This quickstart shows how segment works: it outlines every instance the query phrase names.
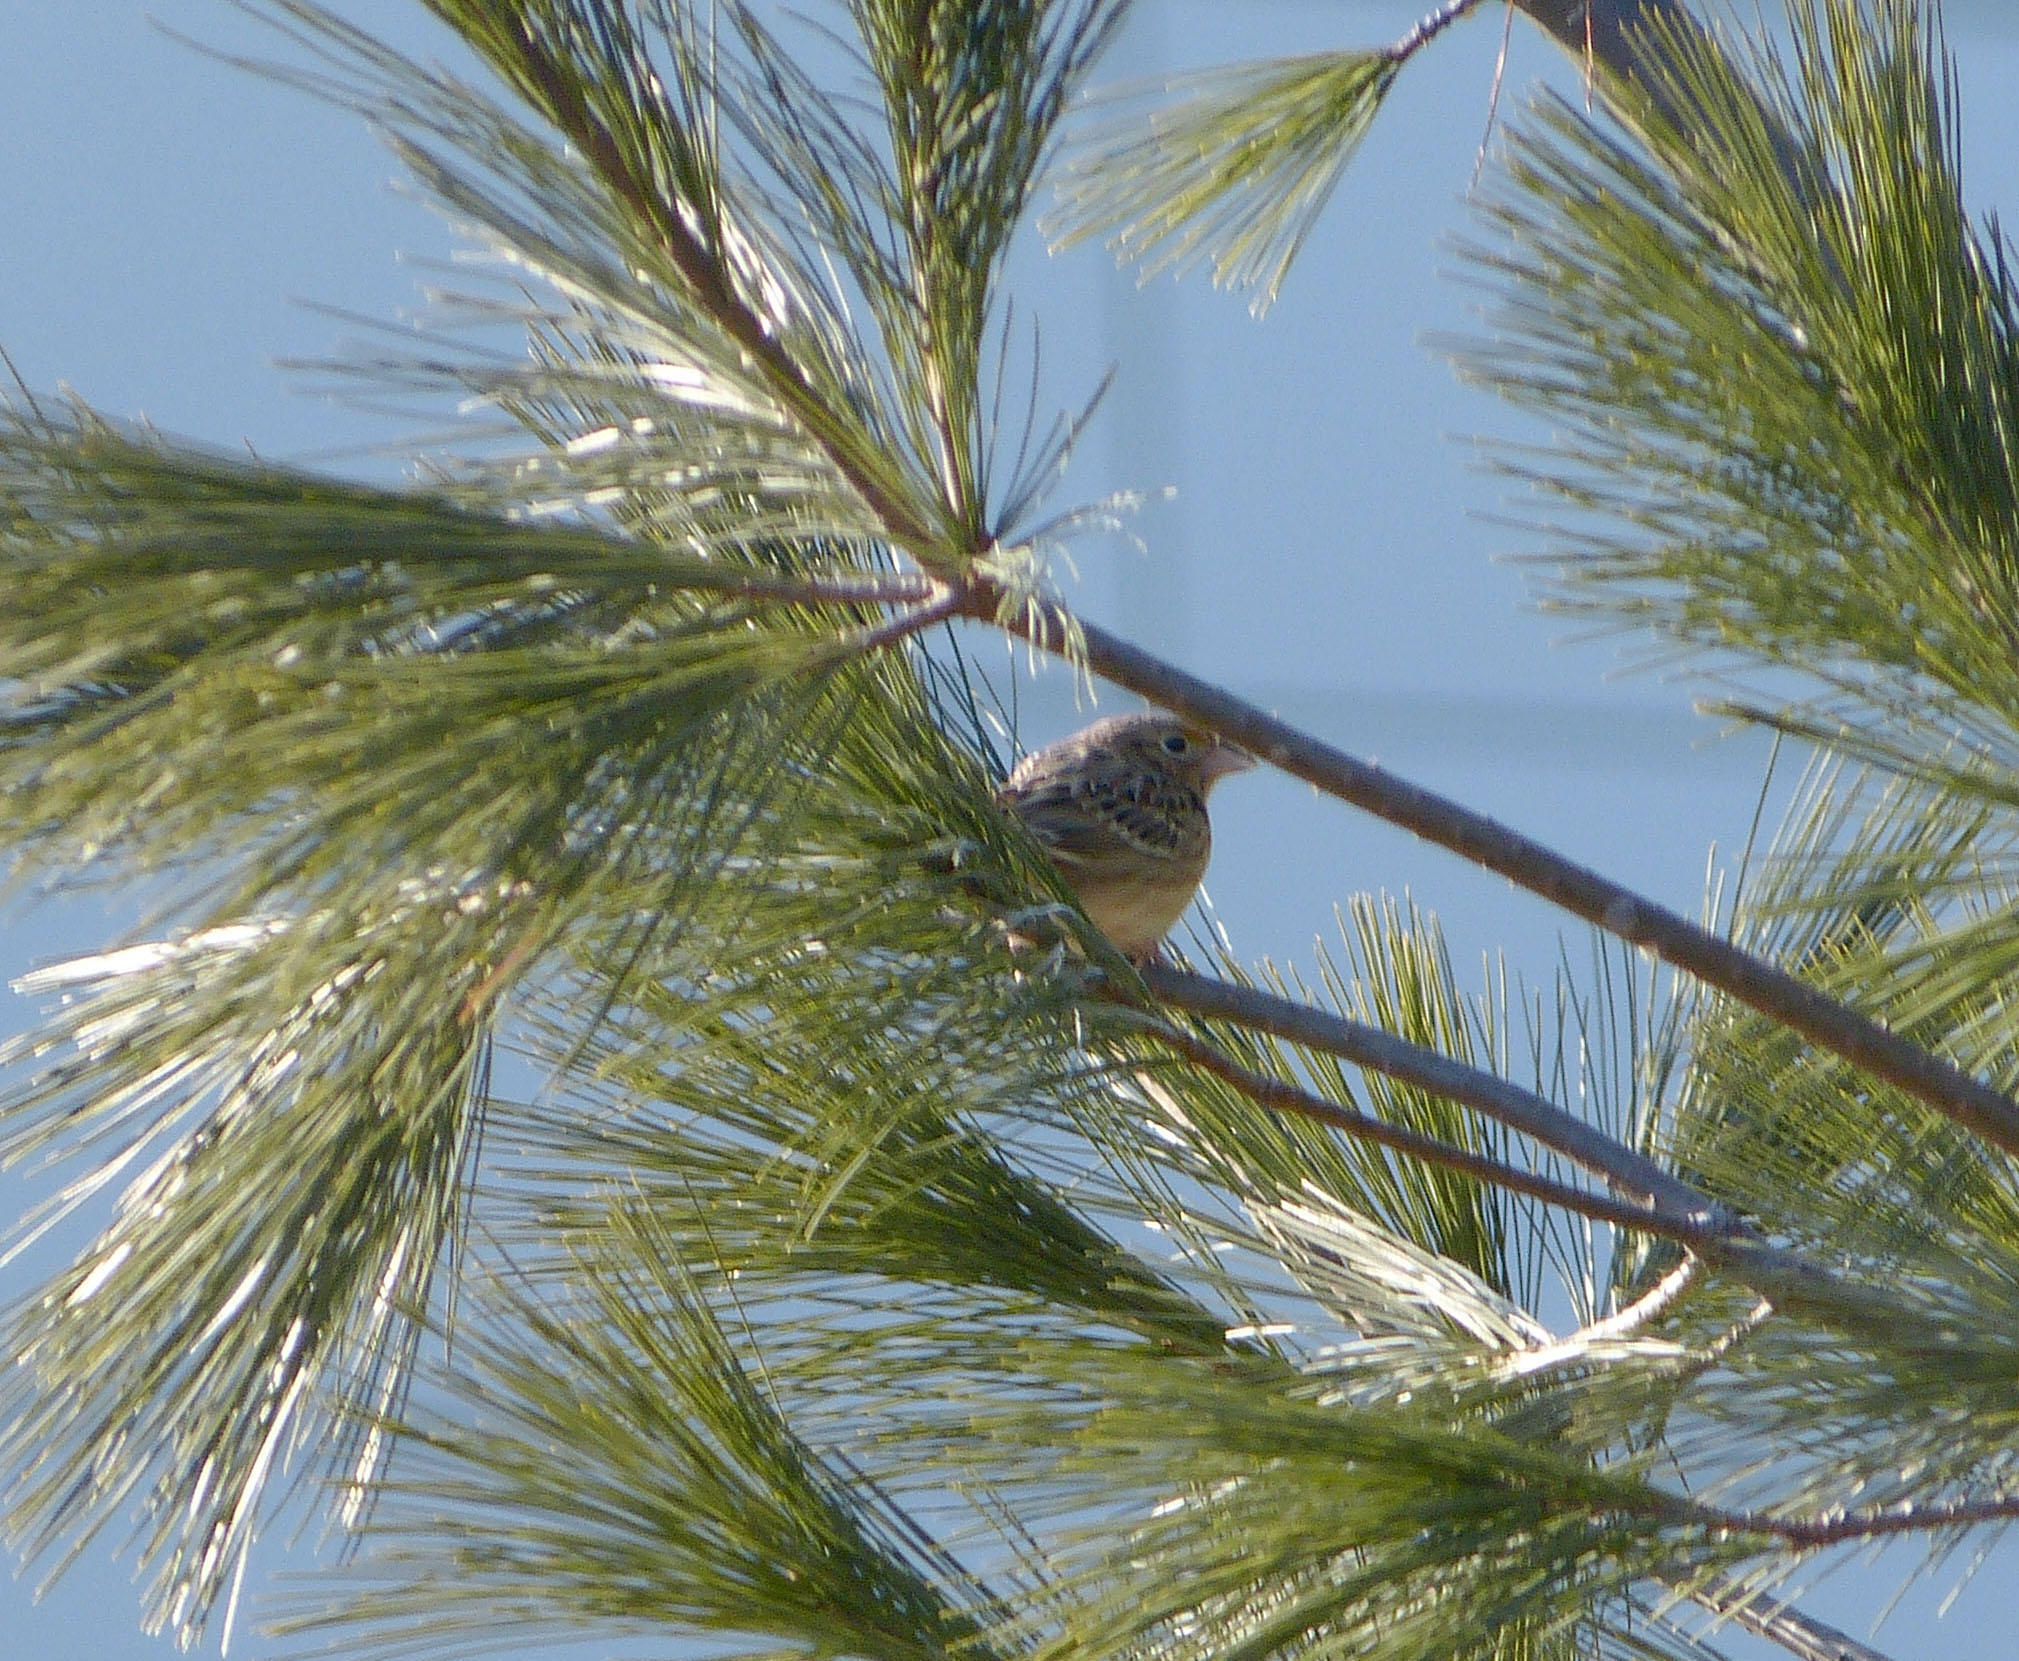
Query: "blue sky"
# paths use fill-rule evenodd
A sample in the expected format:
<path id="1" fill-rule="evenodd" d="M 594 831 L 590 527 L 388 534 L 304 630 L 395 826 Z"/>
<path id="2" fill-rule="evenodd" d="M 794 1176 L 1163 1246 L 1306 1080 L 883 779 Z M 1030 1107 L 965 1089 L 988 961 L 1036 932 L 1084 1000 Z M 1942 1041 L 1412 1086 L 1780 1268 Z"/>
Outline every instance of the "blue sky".
<path id="1" fill-rule="evenodd" d="M 1066 500 L 1175 486 L 1137 521 L 1143 547 L 1090 546 L 1065 581 L 1091 613 L 1344 744 L 1511 822 L 1688 912 L 1699 908 L 1711 853 L 1743 842 L 1758 794 L 1764 750 L 1756 741 L 1719 741 L 1676 683 L 1618 675 L 1611 646 L 1567 646 L 1525 606 L 1518 572 L 1494 561 L 1521 544 L 1487 517 L 1502 503 L 1465 439 L 1508 430 L 1506 413 L 1460 387 L 1423 337 L 1474 328 L 1470 297 L 1450 279 L 1500 38 L 1498 16 L 1459 28 L 1406 74 L 1275 309 L 1263 323 L 1197 278 L 1140 289 L 1091 252 L 1052 262 L 1030 249 L 1014 272 L 1022 307 L 1044 319 L 1048 393 L 1076 403 L 1117 360 L 1119 382 L 1066 487 Z M 190 51 L 148 17 L 228 52 L 264 49 L 244 14 L 207 0 L 10 0 L 0 86 L 0 344 L 36 390 L 70 385 L 102 411 L 278 457 L 387 476 L 397 425 L 315 395 L 274 361 L 336 355 L 363 330 L 303 301 L 378 320 L 405 314 L 454 239 L 433 213 L 393 188 L 397 169 L 355 119 Z M 1335 903 L 1368 888 L 1407 889 L 1444 918 L 1461 965 L 1496 945 L 1534 977 L 1554 968 L 1557 920 L 1491 880 L 1279 778 L 1239 779 L 1216 799 L 1215 904 L 1244 953 L 1306 960 Z M 1400 35 L 1420 8 L 1411 0 L 1150 0 L 1114 68 L 1135 75 Z M 27 1580 L 0 1580 L 0 1655 L 126 1661 L 169 1651 L 137 1634 L 138 1594 L 104 1541 L 38 1606 Z M 1962 79 L 1970 192 L 1979 207 L 2019 204 L 2019 25 L 2000 3 L 1950 8 Z M 1893 1654 L 1973 1661 L 2009 1656 L 2013 1563 L 1996 1563 L 1938 1628 L 1929 1612 L 1957 1571 L 1938 1576 L 1882 1634 Z M 3 974 L 93 945 L 131 923 L 115 909 L 17 905 L 0 931 Z M 1857 1631 L 1912 1567 L 1903 1556 L 1829 1581 L 1813 1605 Z M 344 14 L 399 42 L 432 50 L 439 37 L 413 4 L 350 0 Z M 1558 56 L 1518 25 L 1506 109 L 1541 72 L 1575 85 Z M 1081 720 L 1056 677 L 1036 697 L 1033 740 Z M 31 1012 L 0 994 L 0 1030 L 17 1030 Z M 20 1210 L 31 1190 L 4 1179 L 0 1215 Z M 0 1296 L 29 1284 L 20 1266 L 0 1273 Z"/>

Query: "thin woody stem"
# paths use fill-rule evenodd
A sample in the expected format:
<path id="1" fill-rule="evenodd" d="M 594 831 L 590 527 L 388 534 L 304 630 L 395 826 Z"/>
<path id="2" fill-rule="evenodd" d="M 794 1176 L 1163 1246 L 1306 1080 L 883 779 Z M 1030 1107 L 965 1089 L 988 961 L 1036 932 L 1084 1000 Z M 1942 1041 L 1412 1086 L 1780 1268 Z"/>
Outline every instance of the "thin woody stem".
<path id="1" fill-rule="evenodd" d="M 1793 976 L 1668 909 L 1497 822 L 1308 735 L 1235 694 L 1172 665 L 1090 623 L 1048 628 L 1032 624 L 1025 612 L 1004 607 L 993 584 L 974 583 L 966 611 L 1054 652 L 1069 633 L 1081 640 L 1086 669 L 1240 745 L 1289 774 L 1488 869 L 1632 945 L 1639 946 L 1926 1104 L 2011 1156 L 2019 1156 L 2019 1103 Z"/>
<path id="2" fill-rule="evenodd" d="M 898 613 L 852 637 L 849 642 L 850 652 L 866 654 L 898 644 L 948 619 L 961 609 L 963 597 L 959 589 L 944 588 L 926 603 Z"/>
<path id="3" fill-rule="evenodd" d="M 1730 1225 L 1732 1218 L 1725 1208 L 1652 1161 L 1532 1091 L 1376 1028 L 1263 992 L 1155 963 L 1138 970 L 1144 985 L 1164 1006 L 1232 1023 L 1326 1053 L 1471 1108 L 1557 1152 L 1636 1201 L 1714 1225 Z"/>
<path id="4" fill-rule="evenodd" d="M 1794 1518 L 1749 1511 L 1725 1511 L 1710 1507 L 1695 1506 L 1694 1522 L 1720 1535 L 1752 1534 L 1769 1536 L 1808 1552 L 1845 1544 L 1926 1532 L 1944 1532 L 2003 1522 L 2019 1521 L 2019 1496 L 1992 1500 L 1931 1504 L 1909 1501 L 1822 1518 Z"/>
<path id="5" fill-rule="evenodd" d="M 680 588 L 790 604 L 823 605 L 915 605 L 943 598 L 945 587 L 920 574 L 905 572 L 870 575 L 843 573 L 769 577 L 759 573 L 725 570 L 719 574 L 682 571 L 676 580 Z"/>
<path id="6" fill-rule="evenodd" d="M 1350 1135 L 1613 1226 L 1675 1241 L 1782 1308 L 1803 1312 L 1842 1332 L 1879 1338 L 1891 1348 L 1916 1347 L 1928 1353 L 1953 1352 L 1962 1340 L 1951 1324 L 1932 1322 L 1880 1292 L 1842 1280 L 1791 1253 L 1766 1243 L 1741 1222 L 1645 1205 L 1582 1189 L 1456 1146 L 1328 1100 L 1238 1062 L 1210 1042 L 1173 1026 L 1157 1025 L 1149 1029 L 1158 1042 L 1267 1109 L 1323 1122 Z"/>
<path id="7" fill-rule="evenodd" d="M 1693 1244 L 1712 1230 L 1712 1225 L 1677 1218 L 1552 1179 L 1389 1122 L 1352 1107 L 1328 1101 L 1287 1082 L 1243 1065 L 1210 1043 L 1174 1028 L 1156 1027 L 1153 1033 L 1163 1045 L 1270 1110 L 1315 1120 L 1359 1138 L 1618 1227 L 1672 1237 L 1681 1229 Z"/>
<path id="8" fill-rule="evenodd" d="M 1780 1542 L 1805 1553 L 1848 1544 L 1921 1533 L 1958 1531 L 1977 1526 L 2019 1520 L 2019 1496 L 1938 1504 L 1911 1501 L 1818 1517 L 1790 1517 L 1765 1512 L 1726 1510 L 1683 1495 L 1647 1488 L 1618 1504 L 1620 1513 L 1647 1518 L 1668 1527 L 1690 1531 L 1719 1542 L 1749 1537 Z M 1866 1652 L 1854 1648 L 1844 1653 L 1853 1661 L 1866 1661 Z M 1745 1596 L 1734 1587 L 1729 1589 L 1734 1599 Z"/>
<path id="9" fill-rule="evenodd" d="M 1446 0 L 1445 4 L 1423 17 L 1389 49 L 1389 55 L 1398 62 L 1404 61 L 1481 5 L 1485 0 Z"/>

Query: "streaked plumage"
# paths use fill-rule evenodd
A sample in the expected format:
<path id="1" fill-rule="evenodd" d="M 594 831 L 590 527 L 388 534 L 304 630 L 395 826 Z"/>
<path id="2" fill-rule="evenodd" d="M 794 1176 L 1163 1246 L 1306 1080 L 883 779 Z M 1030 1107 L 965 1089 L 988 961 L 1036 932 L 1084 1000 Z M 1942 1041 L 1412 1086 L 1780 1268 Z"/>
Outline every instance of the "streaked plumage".
<path id="1" fill-rule="evenodd" d="M 1248 752 L 1166 714 L 1113 716 L 1024 758 L 1001 787 L 999 798 L 1045 846 L 1087 917 L 1126 955 L 1139 960 L 1151 958 L 1193 897 L 1207 868 L 1212 846 L 1206 798 L 1217 779 L 1255 766 Z"/>

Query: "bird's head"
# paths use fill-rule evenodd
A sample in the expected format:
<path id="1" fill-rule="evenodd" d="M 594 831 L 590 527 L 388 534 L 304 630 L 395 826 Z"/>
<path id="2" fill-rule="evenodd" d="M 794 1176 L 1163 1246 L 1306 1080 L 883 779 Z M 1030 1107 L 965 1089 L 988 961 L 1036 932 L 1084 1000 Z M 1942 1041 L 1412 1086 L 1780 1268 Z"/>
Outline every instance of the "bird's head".
<path id="1" fill-rule="evenodd" d="M 1255 768 L 1257 761 L 1247 750 L 1198 727 L 1161 712 L 1113 717 L 1089 729 L 1086 735 L 1093 745 L 1140 760 L 1152 770 L 1167 773 L 1198 789 L 1203 796 L 1218 779 Z"/>

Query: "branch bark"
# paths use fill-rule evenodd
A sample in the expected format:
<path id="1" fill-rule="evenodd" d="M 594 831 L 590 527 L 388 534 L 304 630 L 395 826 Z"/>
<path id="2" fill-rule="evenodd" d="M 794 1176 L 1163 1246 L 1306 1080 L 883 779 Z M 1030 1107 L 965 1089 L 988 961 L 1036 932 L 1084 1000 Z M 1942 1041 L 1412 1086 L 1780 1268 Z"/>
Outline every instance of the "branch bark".
<path id="1" fill-rule="evenodd" d="M 1768 1536 L 1804 1551 L 1817 1551 L 1844 1544 L 1934 1532 L 1954 1532 L 1978 1526 L 2019 1521 L 2019 1497 L 2002 1497 L 1990 1500 L 1929 1504 L 1907 1501 L 1888 1506 L 1808 1518 L 1784 1517 L 1761 1512 L 1730 1512 L 1697 1506 L 1694 1521 L 1721 1534 L 1750 1534 Z"/>

